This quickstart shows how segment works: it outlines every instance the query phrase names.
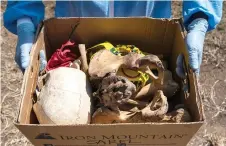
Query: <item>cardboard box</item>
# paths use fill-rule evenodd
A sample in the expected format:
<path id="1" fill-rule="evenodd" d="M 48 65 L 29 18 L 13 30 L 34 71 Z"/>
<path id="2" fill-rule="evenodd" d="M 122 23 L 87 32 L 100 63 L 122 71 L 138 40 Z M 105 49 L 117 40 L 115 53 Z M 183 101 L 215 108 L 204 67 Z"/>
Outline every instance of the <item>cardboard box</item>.
<path id="1" fill-rule="evenodd" d="M 142 50 L 155 54 L 162 54 L 168 58 L 170 68 L 173 73 L 174 79 L 180 83 L 189 85 L 188 91 L 181 91 L 178 95 L 188 108 L 193 118 L 193 122 L 187 123 L 145 123 L 123 124 L 114 124 L 104 125 L 100 124 L 80 125 L 40 125 L 32 109 L 32 105 L 35 98 L 35 91 L 37 76 L 37 71 L 39 67 L 39 50 L 45 48 L 48 59 L 61 44 L 66 42 L 71 31 L 71 27 L 77 22 L 78 18 L 52 18 L 43 22 L 37 34 L 37 38 L 31 53 L 31 62 L 24 76 L 24 82 L 22 88 L 22 98 L 20 110 L 15 125 L 35 146 L 121 146 L 185 146 L 202 125 L 204 121 L 201 98 L 198 92 L 197 80 L 195 76 L 188 66 L 188 57 L 184 40 L 184 30 L 179 19 L 169 19 L 133 18 L 80 18 L 80 24 L 72 38 L 77 42 L 86 44 L 87 48 L 91 46 L 95 45 L 104 41 L 109 41 L 114 44 L 133 44 Z M 175 74 L 176 58 L 181 52 L 185 57 L 185 66 L 187 70 L 187 79 L 183 80 L 179 79 Z"/>

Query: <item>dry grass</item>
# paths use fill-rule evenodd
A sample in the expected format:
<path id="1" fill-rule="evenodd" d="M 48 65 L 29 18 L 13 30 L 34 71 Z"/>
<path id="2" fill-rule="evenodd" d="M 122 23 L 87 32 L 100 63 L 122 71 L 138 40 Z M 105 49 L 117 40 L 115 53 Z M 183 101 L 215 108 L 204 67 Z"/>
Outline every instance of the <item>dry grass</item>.
<path id="1" fill-rule="evenodd" d="M 200 91 L 203 99 L 205 118 L 206 116 L 206 122 L 203 126 L 193 138 L 190 142 L 188 146 L 226 146 L 226 104 L 226 75 L 225 77 L 226 71 L 226 30 L 225 31 L 226 25 L 226 2 L 224 2 L 224 8 L 222 20 L 221 22 L 215 30 L 207 34 L 205 41 L 203 56 L 203 62 L 201 67 L 200 84 Z M 173 11 L 173 15 L 177 17 L 181 15 L 181 9 L 180 9 L 182 2 L 174 2 L 173 9 L 177 11 Z"/>
<path id="2" fill-rule="evenodd" d="M 204 48 L 203 59 L 203 63 L 201 68 L 200 87 L 204 105 L 204 110 L 206 119 L 206 123 L 204 125 L 189 143 L 189 146 L 226 146 L 226 89 L 226 59 L 226 29 L 226 2 L 224 2 L 224 12 L 222 20 L 217 29 L 207 35 Z M 32 146 L 28 140 L 19 132 L 13 124 L 13 122 L 17 115 L 17 111 L 19 107 L 20 99 L 20 89 L 22 81 L 22 75 L 14 61 L 15 48 L 17 39 L 16 36 L 10 33 L 1 25 L 1 71 L 1 146 L 13 146 L 17 145 L 26 146 Z M 181 2 L 173 2 L 173 16 L 181 16 Z M 46 8 L 47 16 L 48 17 L 52 16 L 53 5 L 52 2 L 44 2 L 48 7 Z M 7 2 L 1 2 L 1 16 L 4 11 Z M 2 23 L 2 16 L 1 21 Z"/>
<path id="3" fill-rule="evenodd" d="M 5 30 L 5 29 L 1 24 L 1 50 L 2 48 L 1 55 L 1 145 L 10 146 L 21 145 L 25 145 L 29 143 L 25 137 L 17 130 L 13 124 L 13 122 L 17 115 L 16 116 L 16 111 L 17 111 L 19 107 L 20 97 L 20 88 L 22 80 L 22 75 L 15 63 L 14 61 L 14 57 L 16 41 L 16 36 L 14 36 Z M 1 6 L 1 16 L 4 8 L 4 2 Z M 1 17 L 1 23 L 3 22 Z"/>

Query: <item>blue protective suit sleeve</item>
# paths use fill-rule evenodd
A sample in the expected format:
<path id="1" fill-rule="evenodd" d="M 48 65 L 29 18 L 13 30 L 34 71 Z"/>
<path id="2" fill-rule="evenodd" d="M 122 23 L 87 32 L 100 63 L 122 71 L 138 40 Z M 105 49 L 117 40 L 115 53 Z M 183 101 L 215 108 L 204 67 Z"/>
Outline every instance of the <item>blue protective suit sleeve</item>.
<path id="1" fill-rule="evenodd" d="M 183 5 L 183 12 L 184 24 L 186 28 L 189 25 L 188 22 L 192 15 L 198 12 L 203 12 L 208 18 L 208 31 L 210 31 L 216 28 L 216 27 L 219 23 L 222 17 L 223 1 L 224 0 L 194 0 L 190 1 L 184 0 Z"/>
<path id="2" fill-rule="evenodd" d="M 16 35 L 17 35 L 17 20 L 25 16 L 28 17 L 30 17 L 35 26 L 36 29 L 38 25 L 44 18 L 44 11 L 45 13 L 44 4 L 43 5 L 42 1 L 8 1 L 6 9 L 3 16 L 4 20 L 4 26 L 11 32 Z"/>

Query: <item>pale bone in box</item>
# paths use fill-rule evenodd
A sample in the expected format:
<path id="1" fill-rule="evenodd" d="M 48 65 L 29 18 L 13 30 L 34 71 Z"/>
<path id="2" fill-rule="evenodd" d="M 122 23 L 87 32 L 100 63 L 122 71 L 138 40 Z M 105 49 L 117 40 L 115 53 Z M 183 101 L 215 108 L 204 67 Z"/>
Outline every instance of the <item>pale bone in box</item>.
<path id="1" fill-rule="evenodd" d="M 132 44 L 144 51 L 154 54 L 161 54 L 168 57 L 169 67 L 173 74 L 173 78 L 181 84 L 187 84 L 189 88 L 187 92 L 181 90 L 177 95 L 186 106 L 191 114 L 193 122 L 185 123 L 147 123 L 113 124 L 63 125 L 41 125 L 39 124 L 32 108 L 35 100 L 35 91 L 39 65 L 39 50 L 45 48 L 48 60 L 55 50 L 68 40 L 68 37 L 71 31 L 71 27 L 77 22 L 78 18 L 54 18 L 43 21 L 43 22 L 37 34 L 37 38 L 31 53 L 31 62 L 24 76 L 24 80 L 22 88 L 21 101 L 20 109 L 15 124 L 18 129 L 36 146 L 64 146 L 68 145 L 79 146 L 128 146 L 132 145 L 143 146 L 147 145 L 170 146 L 185 146 L 202 125 L 204 121 L 201 98 L 198 91 L 197 80 L 193 72 L 191 72 L 188 66 L 188 57 L 184 40 L 184 30 L 179 19 L 169 19 L 133 18 L 80 18 L 80 24 L 72 38 L 78 43 L 82 43 L 86 44 L 87 48 L 105 41 L 109 41 L 114 44 Z M 184 80 L 179 79 L 175 73 L 176 59 L 181 52 L 185 58 L 185 67 L 187 71 L 187 78 Z"/>

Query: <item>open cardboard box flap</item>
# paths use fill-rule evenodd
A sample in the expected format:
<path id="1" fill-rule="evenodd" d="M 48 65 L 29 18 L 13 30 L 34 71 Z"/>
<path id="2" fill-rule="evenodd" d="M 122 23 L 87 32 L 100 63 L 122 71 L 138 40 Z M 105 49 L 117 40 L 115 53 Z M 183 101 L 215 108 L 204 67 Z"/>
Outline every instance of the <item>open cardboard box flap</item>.
<path id="1" fill-rule="evenodd" d="M 146 134 L 151 131 L 157 134 L 184 133 L 187 137 L 181 141 L 182 140 L 175 139 L 176 145 L 185 145 L 202 125 L 204 120 L 201 100 L 198 88 L 197 79 L 193 72 L 189 69 L 187 52 L 185 46 L 184 37 L 185 35 L 181 19 L 159 19 L 145 18 L 139 17 L 141 18 L 52 18 L 42 22 L 37 32 L 37 38 L 32 48 L 30 64 L 25 73 L 24 78 L 21 97 L 22 99 L 18 117 L 15 124 L 20 131 L 31 141 L 36 144 L 40 142 L 35 140 L 35 135 L 41 132 L 60 134 L 70 133 L 76 135 L 97 135 L 101 133 L 107 135 L 112 134 Z M 155 54 L 163 54 L 167 59 L 169 63 L 169 67 L 173 74 L 174 79 L 181 84 L 188 84 L 188 91 L 181 91 L 179 95 L 191 113 L 194 122 L 186 123 L 136 123 L 132 124 L 90 125 L 69 125 L 65 126 L 61 125 L 39 125 L 32 109 L 34 96 L 38 74 L 39 62 L 39 51 L 45 48 L 47 59 L 49 59 L 56 49 L 60 48 L 62 44 L 68 40 L 73 27 L 78 21 L 79 19 L 80 23 L 73 35 L 72 38 L 76 43 L 85 43 L 87 48 L 102 42 L 108 41 L 114 44 L 133 44 L 143 51 Z M 185 59 L 185 65 L 187 72 L 187 78 L 184 80 L 179 79 L 175 72 L 177 56 L 182 53 Z M 146 142 L 144 139 L 142 142 Z M 62 143 L 59 140 L 58 143 Z M 131 132 L 128 131 L 130 128 Z"/>

